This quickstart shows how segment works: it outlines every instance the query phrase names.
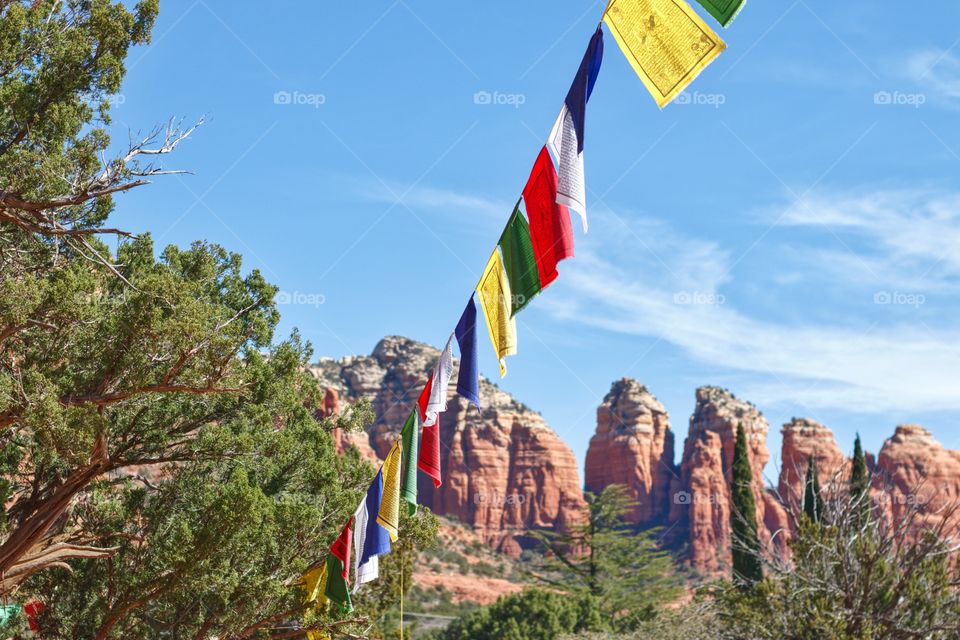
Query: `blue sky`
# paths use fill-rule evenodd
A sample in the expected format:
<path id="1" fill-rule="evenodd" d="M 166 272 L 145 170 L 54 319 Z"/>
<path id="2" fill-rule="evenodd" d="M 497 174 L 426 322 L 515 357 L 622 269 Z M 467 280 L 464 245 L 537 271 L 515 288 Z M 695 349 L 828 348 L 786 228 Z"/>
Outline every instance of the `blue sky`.
<path id="1" fill-rule="evenodd" d="M 859 429 L 869 450 L 877 451 L 899 422 L 920 422 L 950 448 L 960 448 L 960 334 L 955 321 L 960 283 L 960 48 L 957 3 L 925 2 L 923 11 L 882 11 L 873 3 L 754 2 L 722 34 L 729 48 L 675 103 L 660 112 L 607 33 L 605 61 L 587 114 L 586 172 L 591 233 L 576 229 L 577 259 L 561 263 L 561 278 L 519 316 L 519 351 L 501 385 L 542 414 L 582 459 L 595 426 L 595 409 L 614 380 L 627 375 L 645 382 L 668 408 L 681 447 L 697 386 L 719 384 L 760 406 L 771 423 L 772 466 L 778 462 L 780 426 L 794 416 L 812 417 L 831 427 L 846 451 Z M 135 231 L 150 230 L 160 245 L 207 239 L 239 252 L 285 292 L 282 333 L 298 326 L 322 356 L 368 353 L 382 336 L 396 333 L 441 346 L 453 328 L 552 124 L 603 7 L 601 2 L 436 2 L 389 0 L 356 3 L 164 1 L 152 45 L 132 51 L 122 93 L 115 98 L 115 141 L 174 117 L 208 120 L 164 165 L 193 171 L 120 196 L 114 222 Z M 481 369 L 496 378 L 496 360 L 484 339 Z"/>

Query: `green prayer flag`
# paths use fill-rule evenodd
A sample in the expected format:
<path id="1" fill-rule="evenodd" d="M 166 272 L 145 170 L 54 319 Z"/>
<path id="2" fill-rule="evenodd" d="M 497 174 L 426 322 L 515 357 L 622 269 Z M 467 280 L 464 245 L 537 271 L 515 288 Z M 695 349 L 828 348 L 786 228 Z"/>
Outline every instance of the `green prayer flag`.
<path id="1" fill-rule="evenodd" d="M 329 553 L 327 557 L 327 573 L 326 580 L 325 595 L 329 600 L 338 604 L 344 613 L 351 613 L 353 609 L 349 588 L 346 581 L 343 576 L 344 569 L 343 562 L 332 553 Z"/>
<path id="2" fill-rule="evenodd" d="M 0 606 L 0 630 L 5 631 L 10 631 L 7 627 L 19 614 L 22 609 L 21 605 L 15 604 L 10 605 L 4 605 Z"/>
<path id="3" fill-rule="evenodd" d="M 725 29 L 730 25 L 746 3 L 746 0 L 697 0 Z"/>
<path id="4" fill-rule="evenodd" d="M 419 447 L 420 418 L 418 408 L 414 407 L 401 432 L 402 444 L 402 475 L 401 498 L 408 503 L 408 513 L 412 516 L 417 513 L 417 466 Z"/>
<path id="5" fill-rule="evenodd" d="M 519 200 L 499 241 L 503 257 L 504 268 L 510 285 L 511 297 L 511 317 L 524 308 L 541 290 L 540 277 L 533 249 L 528 223 L 519 210 Z"/>

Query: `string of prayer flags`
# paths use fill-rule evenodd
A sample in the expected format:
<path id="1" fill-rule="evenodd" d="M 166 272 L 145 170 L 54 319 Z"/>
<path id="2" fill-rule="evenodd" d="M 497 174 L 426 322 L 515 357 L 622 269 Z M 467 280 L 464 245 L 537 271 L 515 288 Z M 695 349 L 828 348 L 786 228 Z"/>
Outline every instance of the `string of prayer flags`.
<path id="1" fill-rule="evenodd" d="M 402 456 L 401 442 L 396 441 L 384 461 L 381 470 L 383 477 L 383 492 L 379 507 L 376 520 L 388 533 L 391 542 L 398 540 L 400 504 Z"/>
<path id="2" fill-rule="evenodd" d="M 580 215 L 585 233 L 588 229 L 584 164 L 586 110 L 603 62 L 604 38 L 601 26 L 593 34 L 546 143 L 540 150 L 526 184 L 468 302 L 403 427 L 363 499 L 332 546 L 324 562 L 304 573 L 301 583 L 306 592 L 306 602 L 321 614 L 332 600 L 346 613 L 352 610 L 349 580 L 353 552 L 354 593 L 364 584 L 379 578 L 379 557 L 391 552 L 391 544 L 398 540 L 402 501 L 412 517 L 418 512 L 418 470 L 433 480 L 434 487 L 442 487 L 440 414 L 447 410 L 449 386 L 454 366 L 452 344 L 455 337 L 461 354 L 456 393 L 480 409 L 477 329 L 477 296 L 497 358 L 501 377 L 506 376 L 506 356 L 517 354 L 516 315 L 558 277 L 558 263 L 574 256 L 574 240 L 569 209 Z M 727 46 L 684 0 L 609 0 L 602 17 L 626 58 L 661 108 L 676 98 Z M 723 27 L 729 26 L 747 0 L 697 0 Z M 327 640 L 327 632 L 304 629 L 309 640 Z"/>
<path id="3" fill-rule="evenodd" d="M 511 316 L 515 315 L 527 305 L 540 291 L 540 279 L 527 221 L 520 212 L 519 199 L 498 243 L 501 250 L 505 270 L 511 291 Z"/>
<path id="4" fill-rule="evenodd" d="M 602 61 L 604 47 L 602 29 L 598 27 L 589 44 L 577 73 L 567 95 L 559 116 L 554 125 L 548 140 L 548 145 L 557 161 L 558 168 L 557 202 L 580 214 L 585 234 L 588 230 L 586 203 L 583 153 L 585 137 L 585 122 L 586 106 L 598 76 Z"/>
<path id="5" fill-rule="evenodd" d="M 461 358 L 458 375 L 457 388 L 457 393 L 471 402 L 480 410 L 479 388 L 478 353 L 478 345 L 476 335 L 476 322 L 477 312 L 473 293 L 470 299 L 456 326 L 454 333 L 458 343 Z M 434 480 L 439 483 L 439 476 Z"/>
<path id="6" fill-rule="evenodd" d="M 367 492 L 364 501 L 360 504 L 354 517 L 354 545 L 356 558 L 355 581 L 354 592 L 362 585 L 379 577 L 379 556 L 390 553 L 391 549 L 389 534 L 375 519 L 382 500 L 384 483 L 382 470 L 377 473 Z"/>
<path id="7" fill-rule="evenodd" d="M 517 353 L 516 323 L 510 312 L 511 291 L 498 249 L 494 249 L 477 288 L 491 340 L 498 358 L 501 378 L 506 375 L 505 357 Z"/>
<path id="8" fill-rule="evenodd" d="M 418 408 L 413 408 L 401 432 L 402 450 L 402 475 L 401 496 L 404 501 L 408 503 L 408 512 L 412 517 L 417 511 L 417 458 L 419 447 L 419 437 L 421 425 Z"/>
<path id="9" fill-rule="evenodd" d="M 448 389 L 453 370 L 452 342 L 455 335 L 451 334 L 439 359 L 436 364 L 431 377 L 431 389 L 425 413 L 424 425 L 432 425 L 436 424 L 439 414 L 447 410 Z"/>
<path id="10" fill-rule="evenodd" d="M 607 24 L 625 56 L 661 108 L 671 101 L 711 62 L 725 49 L 726 45 L 684 0 L 611 0 L 602 19 Z"/>
<path id="11" fill-rule="evenodd" d="M 544 289 L 558 277 L 557 265 L 560 261 L 574 256 L 574 246 L 573 233 L 566 207 L 557 203 L 557 174 L 547 148 L 543 147 L 540 152 L 523 191 L 523 199 L 529 221 L 532 245 L 540 279 L 540 289 Z"/>
<path id="12" fill-rule="evenodd" d="M 350 518 L 341 533 L 331 546 L 327 559 L 325 595 L 329 600 L 340 605 L 342 611 L 349 613 L 353 608 L 348 585 L 350 553 L 352 544 L 352 531 L 353 519 Z"/>
<path id="13" fill-rule="evenodd" d="M 731 24 L 745 5 L 747 0 L 697 0 L 725 29 Z"/>

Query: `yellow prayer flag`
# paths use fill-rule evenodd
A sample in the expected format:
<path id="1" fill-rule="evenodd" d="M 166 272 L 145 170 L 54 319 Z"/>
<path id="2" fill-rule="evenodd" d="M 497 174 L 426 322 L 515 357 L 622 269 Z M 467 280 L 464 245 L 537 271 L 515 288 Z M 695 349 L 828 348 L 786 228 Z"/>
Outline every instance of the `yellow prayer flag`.
<path id="1" fill-rule="evenodd" d="M 391 541 L 395 542 L 398 537 L 400 510 L 401 476 L 402 462 L 402 447 L 398 440 L 388 454 L 382 466 L 383 480 L 383 492 L 377 516 L 377 521 L 389 534 Z"/>
<path id="2" fill-rule="evenodd" d="M 325 632 L 317 631 L 307 631 L 307 640 L 331 640 L 331 636 Z"/>
<path id="3" fill-rule="evenodd" d="M 516 320 L 511 316 L 512 298 L 508 277 L 505 272 L 501 257 L 496 248 L 486 266 L 477 288 L 492 343 L 499 360 L 501 378 L 506 375 L 505 356 L 517 354 Z"/>
<path id="4" fill-rule="evenodd" d="M 603 18 L 627 59 L 661 108 L 671 101 L 711 62 L 726 48 L 725 44 L 684 0 L 611 0 L 604 14 Z"/>
<path id="5" fill-rule="evenodd" d="M 318 612 L 327 606 L 327 599 L 325 594 L 327 578 L 327 568 L 326 561 L 314 568 L 308 571 L 302 578 L 302 583 L 306 593 L 304 603 L 310 603 L 316 601 L 315 608 Z"/>

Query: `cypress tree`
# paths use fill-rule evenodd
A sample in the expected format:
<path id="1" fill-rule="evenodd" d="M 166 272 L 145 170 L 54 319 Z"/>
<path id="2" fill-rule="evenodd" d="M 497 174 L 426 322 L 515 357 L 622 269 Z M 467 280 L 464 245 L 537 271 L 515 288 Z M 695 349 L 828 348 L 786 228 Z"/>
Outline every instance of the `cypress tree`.
<path id="1" fill-rule="evenodd" d="M 850 493 L 852 502 L 859 505 L 859 509 L 862 519 L 869 516 L 870 505 L 868 495 L 870 482 L 869 473 L 866 465 L 865 458 L 859 434 L 857 434 L 855 441 L 850 482 Z"/>
<path id="2" fill-rule="evenodd" d="M 817 471 L 813 456 L 808 456 L 808 465 L 805 483 L 805 490 L 803 508 L 804 512 L 811 521 L 815 523 L 819 523 L 823 515 L 824 507 L 820 489 Z"/>
<path id="3" fill-rule="evenodd" d="M 731 519 L 733 574 L 734 579 L 742 588 L 749 588 L 762 579 L 762 570 L 759 539 L 757 530 L 755 497 L 753 491 L 753 476 L 749 456 L 745 431 L 742 422 L 738 425 L 732 470 L 732 485 L 731 489 L 732 499 Z"/>

